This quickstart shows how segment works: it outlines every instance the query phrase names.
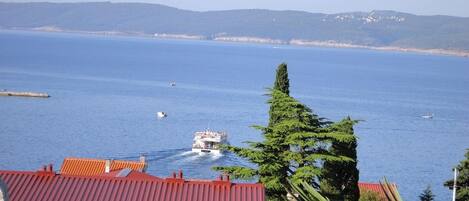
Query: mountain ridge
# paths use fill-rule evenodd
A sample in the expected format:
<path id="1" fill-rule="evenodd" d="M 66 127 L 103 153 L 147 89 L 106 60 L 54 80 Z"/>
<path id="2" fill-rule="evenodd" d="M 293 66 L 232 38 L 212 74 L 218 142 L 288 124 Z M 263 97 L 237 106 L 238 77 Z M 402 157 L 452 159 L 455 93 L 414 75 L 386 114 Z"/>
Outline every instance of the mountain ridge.
<path id="1" fill-rule="evenodd" d="M 92 2 L 80 3 L 12 3 L 0 2 L 0 29 L 16 29 L 50 31 L 63 31 L 91 33 L 118 33 L 163 37 L 216 40 L 239 42 L 255 42 L 289 44 L 293 41 L 304 41 L 300 45 L 307 45 L 339 47 L 361 47 L 405 49 L 438 50 L 469 53 L 469 17 L 458 17 L 442 15 L 419 15 L 387 10 L 376 10 L 369 12 L 349 12 L 333 14 L 315 13 L 287 10 L 282 11 L 262 9 L 241 9 L 217 11 L 193 11 L 180 9 L 159 4 L 133 3 Z"/>

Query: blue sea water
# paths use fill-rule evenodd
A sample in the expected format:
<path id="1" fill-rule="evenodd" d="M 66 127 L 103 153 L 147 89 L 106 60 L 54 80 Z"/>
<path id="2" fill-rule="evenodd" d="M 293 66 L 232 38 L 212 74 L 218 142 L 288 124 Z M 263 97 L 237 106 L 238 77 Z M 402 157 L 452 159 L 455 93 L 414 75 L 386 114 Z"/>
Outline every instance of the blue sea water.
<path id="1" fill-rule="evenodd" d="M 140 153 L 148 153 L 150 173 L 162 177 L 180 169 L 190 178 L 215 178 L 217 174 L 209 168 L 215 165 L 249 164 L 229 154 L 223 156 L 195 155 L 190 152 L 193 132 L 208 128 L 228 131 L 231 144 L 242 145 L 244 141 L 261 140 L 260 133 L 249 126 L 256 124 L 265 125 L 267 120 L 266 87 L 272 86 L 276 66 L 283 61 L 288 63 L 292 95 L 308 105 L 319 115 L 336 121 L 348 115 L 362 121 L 354 129 L 359 138 L 358 155 L 361 181 L 376 182 L 384 176 L 397 183 L 404 200 L 415 200 L 427 185 L 431 185 L 438 200 L 448 200 L 451 192 L 442 186 L 443 182 L 452 177 L 451 169 L 462 159 L 469 142 L 469 58 L 350 49 L 307 48 L 303 47 L 224 43 L 204 41 L 161 40 L 145 38 L 9 31 L 0 31 L 0 89 L 45 92 L 51 95 L 49 99 L 10 97 L 0 97 L 0 169 L 34 170 L 47 163 L 53 163 L 58 169 L 64 157 L 94 157 L 124 159 L 137 159 Z M 156 111 L 166 111 L 168 115 L 167 119 L 157 120 Z M 419 117 L 432 112 L 435 116 L 432 120 Z M 173 80 L 177 86 L 169 85 Z"/>

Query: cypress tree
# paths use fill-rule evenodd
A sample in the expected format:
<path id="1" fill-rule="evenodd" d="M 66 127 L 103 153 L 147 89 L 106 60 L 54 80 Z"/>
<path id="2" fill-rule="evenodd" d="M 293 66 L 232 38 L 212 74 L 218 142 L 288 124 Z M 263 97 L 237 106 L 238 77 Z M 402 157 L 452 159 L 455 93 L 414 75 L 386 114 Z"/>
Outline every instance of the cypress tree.
<path id="1" fill-rule="evenodd" d="M 265 127 L 261 126 L 253 126 L 262 131 L 264 138 L 263 142 L 248 142 L 249 147 L 245 148 L 232 146 L 226 146 L 225 149 L 257 165 L 257 168 L 253 168 L 237 166 L 225 167 L 214 167 L 214 169 L 228 173 L 235 178 L 242 179 L 250 179 L 258 177 L 259 181 L 264 184 L 268 200 L 285 200 L 288 189 L 288 182 L 289 178 L 293 183 L 305 182 L 317 186 L 315 182 L 322 169 L 317 166 L 319 160 L 327 160 L 336 161 L 351 160 L 346 157 L 331 155 L 325 150 L 320 149 L 321 145 L 329 141 L 348 141 L 353 140 L 352 136 L 344 134 L 340 132 L 332 132 L 327 128 L 317 128 L 307 123 L 314 120 L 316 115 L 312 114 L 310 109 L 295 99 L 277 90 L 271 90 L 269 103 L 274 106 L 273 114 L 278 115 L 283 121 Z"/>
<path id="2" fill-rule="evenodd" d="M 456 201 L 468 201 L 469 199 L 469 149 L 467 149 L 467 151 L 465 155 L 466 158 L 460 162 L 460 164 L 455 168 L 458 170 L 457 183 Z M 451 191 L 453 187 L 454 180 L 447 180 L 444 185 L 450 189 Z"/>
<path id="3" fill-rule="evenodd" d="M 354 160 L 351 161 L 325 161 L 323 165 L 323 171 L 320 182 L 321 192 L 333 200 L 358 201 L 360 196 L 360 192 L 358 187 L 359 173 L 357 166 L 357 154 L 356 150 L 357 144 L 354 134 L 353 125 L 358 121 L 352 120 L 349 116 L 341 121 L 334 124 L 329 127 L 333 130 L 342 132 L 354 137 L 355 140 L 348 142 L 338 142 L 340 141 L 333 142 L 329 149 L 331 154 L 345 156 Z"/>
<path id="4" fill-rule="evenodd" d="M 278 90 L 286 94 L 287 95 L 289 95 L 289 82 L 287 65 L 286 63 L 282 63 L 277 67 L 276 74 L 276 78 L 275 80 L 273 89 L 276 90 Z"/>
<path id="5" fill-rule="evenodd" d="M 423 191 L 423 193 L 419 195 L 420 201 L 433 201 L 435 196 L 432 192 L 430 186 L 426 186 L 428 187 Z"/>
<path id="6" fill-rule="evenodd" d="M 288 104 L 283 103 L 282 101 L 289 98 L 289 82 L 287 64 L 282 62 L 277 68 L 276 73 L 276 77 L 273 86 L 273 91 L 271 94 L 269 113 L 269 128 L 265 128 L 258 126 L 257 128 L 263 131 L 266 140 L 265 141 L 264 152 L 273 158 L 269 161 L 276 167 L 266 171 L 260 171 L 260 180 L 262 183 L 269 182 L 272 188 L 266 190 L 271 200 L 279 199 L 287 194 L 286 189 L 281 185 L 287 183 L 287 181 L 289 164 L 284 157 L 279 158 L 277 155 L 284 155 L 289 150 L 289 146 L 284 142 L 288 133 L 284 132 L 274 132 L 272 127 L 277 123 L 287 118 L 290 115 L 280 115 L 283 110 L 289 111 Z"/>
<path id="7" fill-rule="evenodd" d="M 325 150 L 321 149 L 323 144 L 333 141 L 348 141 L 352 140 L 352 136 L 337 132 L 327 128 L 322 128 L 320 120 L 309 108 L 287 94 L 289 84 L 286 64 L 281 64 L 277 72 L 277 78 L 274 84 L 274 88 L 269 91 L 269 97 L 268 104 L 270 104 L 269 115 L 269 123 L 266 127 L 260 126 L 252 126 L 262 132 L 264 138 L 262 142 L 247 142 L 248 147 L 224 146 L 225 149 L 239 156 L 248 160 L 257 166 L 256 168 L 245 167 L 241 166 L 219 167 L 214 167 L 213 169 L 227 173 L 238 179 L 251 179 L 256 178 L 265 185 L 267 200 L 286 200 L 287 192 L 293 190 L 289 188 L 289 179 L 294 183 L 305 182 L 317 187 L 316 181 L 321 169 L 317 167 L 318 161 L 323 160 L 341 161 L 349 159 L 347 157 L 335 156 L 330 154 Z"/>
<path id="8" fill-rule="evenodd" d="M 276 77 L 273 86 L 273 90 L 276 90 L 282 92 L 288 96 L 289 96 L 289 82 L 287 64 L 285 63 L 281 63 L 277 68 L 276 73 Z M 271 125 L 279 122 L 282 120 L 281 117 L 275 114 L 276 107 L 277 106 L 272 104 L 270 105 L 269 114 L 269 125 Z"/>

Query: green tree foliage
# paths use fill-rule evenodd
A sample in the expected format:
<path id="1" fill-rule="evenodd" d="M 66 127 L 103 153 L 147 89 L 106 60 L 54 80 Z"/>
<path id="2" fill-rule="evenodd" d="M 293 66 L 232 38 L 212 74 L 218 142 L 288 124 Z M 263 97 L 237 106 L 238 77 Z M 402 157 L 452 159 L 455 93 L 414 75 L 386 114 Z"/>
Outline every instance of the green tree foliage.
<path id="1" fill-rule="evenodd" d="M 356 150 L 358 141 L 354 140 L 349 142 L 343 142 L 337 141 L 333 142 L 329 149 L 330 153 L 336 155 L 345 156 L 354 160 L 347 162 L 325 161 L 323 168 L 323 172 L 320 181 L 321 192 L 333 200 L 358 201 L 360 196 L 360 193 L 358 185 L 359 176 L 359 172 L 357 168 L 357 154 Z M 341 121 L 331 125 L 331 130 L 338 131 L 354 136 L 353 125 L 359 121 L 352 120 L 349 116 Z"/>
<path id="2" fill-rule="evenodd" d="M 229 146 L 224 146 L 225 149 L 239 156 L 248 160 L 257 166 L 257 168 L 253 168 L 237 166 L 225 167 L 214 167 L 214 169 L 228 173 L 235 178 L 242 179 L 247 179 L 258 178 L 259 182 L 263 183 L 265 187 L 268 200 L 283 200 L 287 199 L 287 192 L 292 191 L 287 184 L 289 179 L 294 183 L 303 181 L 314 186 L 318 186 L 316 182 L 321 170 L 318 166 L 320 161 L 349 161 L 353 160 L 347 157 L 330 154 L 324 147 L 329 143 L 336 141 L 349 142 L 355 140 L 353 136 L 330 128 L 319 119 L 309 108 L 287 94 L 278 89 L 283 89 L 276 86 L 288 86 L 288 82 L 281 82 L 276 79 L 274 86 L 269 92 L 270 97 L 268 101 L 270 105 L 269 115 L 270 119 L 267 127 L 261 126 L 252 126 L 262 132 L 264 138 L 262 142 L 247 142 L 248 148 Z M 280 65 L 277 71 L 277 78 L 282 77 L 287 81 L 286 65 Z M 287 83 L 287 85 L 279 85 L 276 83 Z"/>
<path id="3" fill-rule="evenodd" d="M 359 201 L 388 201 L 380 197 L 378 193 L 372 191 L 366 190 L 364 191 L 362 191 L 360 195 Z"/>
<path id="4" fill-rule="evenodd" d="M 288 96 L 289 96 L 289 80 L 288 75 L 287 64 L 285 63 L 281 63 L 277 68 L 276 72 L 276 76 L 273 88 L 273 90 L 277 90 L 284 93 Z M 279 109 L 283 109 L 285 108 L 279 108 L 275 105 L 270 104 L 269 115 L 269 125 L 271 125 L 280 122 L 282 117 L 281 116 L 277 114 L 279 110 Z"/>
<path id="5" fill-rule="evenodd" d="M 289 82 L 287 64 L 285 63 L 283 63 L 279 65 L 276 71 L 276 78 L 275 80 L 273 89 L 276 90 L 278 90 L 288 95 L 289 95 Z"/>
<path id="6" fill-rule="evenodd" d="M 426 186 L 428 187 L 419 195 L 420 201 L 433 201 L 435 196 L 432 192 L 430 186 Z"/>
<path id="7" fill-rule="evenodd" d="M 469 199 L 469 149 L 467 149 L 467 151 L 465 155 L 466 158 L 460 162 L 460 164 L 456 167 L 458 171 L 457 182 L 457 184 L 456 201 L 468 201 Z M 452 190 L 453 186 L 454 180 L 448 180 L 450 181 L 446 181 L 444 185 L 448 187 Z"/>

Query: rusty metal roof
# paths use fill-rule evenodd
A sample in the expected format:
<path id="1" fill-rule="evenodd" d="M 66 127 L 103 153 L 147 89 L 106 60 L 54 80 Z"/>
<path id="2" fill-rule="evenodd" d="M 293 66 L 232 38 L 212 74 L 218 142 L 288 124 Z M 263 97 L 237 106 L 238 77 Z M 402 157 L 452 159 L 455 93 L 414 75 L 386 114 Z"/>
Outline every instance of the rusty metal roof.
<path id="1" fill-rule="evenodd" d="M 61 167 L 60 173 L 64 175 L 79 175 L 88 176 L 99 175 L 105 173 L 105 166 L 106 160 L 99 159 L 79 158 L 65 158 Z M 145 162 L 135 161 L 111 160 L 110 172 L 111 171 L 127 168 L 129 168 L 135 171 L 143 172 L 146 166 Z"/>
<path id="2" fill-rule="evenodd" d="M 182 179 L 182 172 L 177 177 L 175 173 L 171 178 L 162 179 L 147 177 L 125 177 L 60 175 L 52 171 L 52 166 L 35 172 L 29 171 L 4 171 L 0 170 L 0 178 L 7 185 L 10 201 L 121 201 L 231 201 L 265 201 L 264 188 L 262 184 L 243 184 L 231 183 L 229 178 L 207 181 L 193 181 Z"/>

